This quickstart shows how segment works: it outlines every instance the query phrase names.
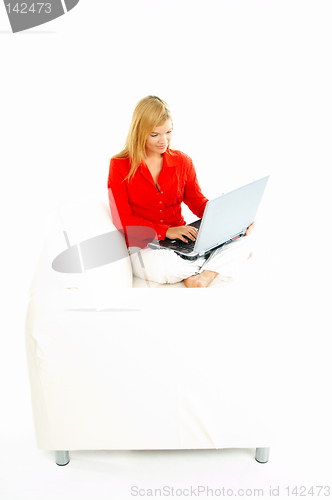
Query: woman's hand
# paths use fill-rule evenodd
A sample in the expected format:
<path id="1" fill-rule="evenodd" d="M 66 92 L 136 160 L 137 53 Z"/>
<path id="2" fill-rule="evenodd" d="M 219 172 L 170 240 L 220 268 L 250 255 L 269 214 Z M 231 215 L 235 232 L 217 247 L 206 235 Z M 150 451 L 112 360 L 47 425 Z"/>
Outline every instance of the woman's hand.
<path id="1" fill-rule="evenodd" d="M 245 236 L 249 236 L 251 233 L 251 232 L 255 225 L 255 222 L 251 224 L 247 229 Z"/>
<path id="2" fill-rule="evenodd" d="M 165 236 L 170 239 L 179 239 L 187 243 L 188 241 L 189 240 L 185 238 L 188 238 L 194 241 L 196 240 L 198 232 L 196 228 L 189 226 L 180 226 L 176 227 L 169 227 L 166 232 Z"/>

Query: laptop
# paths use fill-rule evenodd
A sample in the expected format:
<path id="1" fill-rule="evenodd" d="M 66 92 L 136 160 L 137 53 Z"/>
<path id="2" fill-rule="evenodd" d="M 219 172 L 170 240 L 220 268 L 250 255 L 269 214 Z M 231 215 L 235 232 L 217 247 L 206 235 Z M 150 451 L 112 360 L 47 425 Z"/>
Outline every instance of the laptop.
<path id="1" fill-rule="evenodd" d="M 213 250 L 231 242 L 245 235 L 247 229 L 254 221 L 268 181 L 270 176 L 266 176 L 207 202 L 203 216 L 203 218 L 187 225 L 195 227 L 198 231 L 198 235 L 195 241 L 190 240 L 186 243 L 178 239 L 174 240 L 167 238 L 164 240 L 154 240 L 147 245 L 152 249 L 168 249 L 174 251 L 184 259 L 195 260 L 201 257 L 205 257 Z"/>

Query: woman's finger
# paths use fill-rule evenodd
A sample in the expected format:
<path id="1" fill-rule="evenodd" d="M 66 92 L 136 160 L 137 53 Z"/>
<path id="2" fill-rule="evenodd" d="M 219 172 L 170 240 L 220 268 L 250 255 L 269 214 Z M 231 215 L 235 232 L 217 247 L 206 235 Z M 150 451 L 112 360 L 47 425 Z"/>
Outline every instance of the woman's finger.
<path id="1" fill-rule="evenodd" d="M 191 234 L 193 233 L 188 232 L 187 234 L 186 232 L 186 237 L 190 238 L 193 242 L 196 238 L 195 235 Z"/>
<path id="2" fill-rule="evenodd" d="M 190 226 L 186 226 L 188 227 L 188 230 L 187 235 L 193 240 L 195 240 L 197 237 L 198 232 L 196 228 Z"/>
<path id="3" fill-rule="evenodd" d="M 190 239 L 195 240 L 196 238 L 195 234 L 194 233 L 189 231 L 187 234 L 187 235 Z"/>
<path id="4" fill-rule="evenodd" d="M 246 236 L 250 235 L 252 230 L 255 225 L 255 220 L 247 229 L 246 234 L 245 232 L 245 236 Z"/>

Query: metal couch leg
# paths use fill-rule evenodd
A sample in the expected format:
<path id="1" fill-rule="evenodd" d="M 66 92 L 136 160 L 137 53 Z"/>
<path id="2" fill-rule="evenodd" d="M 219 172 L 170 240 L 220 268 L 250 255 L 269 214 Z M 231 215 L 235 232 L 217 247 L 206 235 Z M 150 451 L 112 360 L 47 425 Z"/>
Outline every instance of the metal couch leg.
<path id="1" fill-rule="evenodd" d="M 269 456 L 270 448 L 256 448 L 256 453 L 255 457 L 256 461 L 260 463 L 264 463 L 268 462 L 269 458 Z"/>
<path id="2" fill-rule="evenodd" d="M 68 451 L 55 451 L 55 460 L 56 464 L 60 466 L 64 466 L 68 464 L 70 460 Z"/>

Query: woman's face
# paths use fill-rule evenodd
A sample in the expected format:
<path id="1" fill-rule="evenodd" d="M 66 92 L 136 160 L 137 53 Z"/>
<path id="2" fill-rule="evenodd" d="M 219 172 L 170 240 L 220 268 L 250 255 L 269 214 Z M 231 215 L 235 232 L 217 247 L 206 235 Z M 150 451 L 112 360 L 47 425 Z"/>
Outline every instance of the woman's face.
<path id="1" fill-rule="evenodd" d="M 172 120 L 168 120 L 162 125 L 154 128 L 148 137 L 146 143 L 145 147 L 147 156 L 153 156 L 151 155 L 161 154 L 165 152 L 169 143 L 171 139 L 173 126 L 172 125 Z"/>

